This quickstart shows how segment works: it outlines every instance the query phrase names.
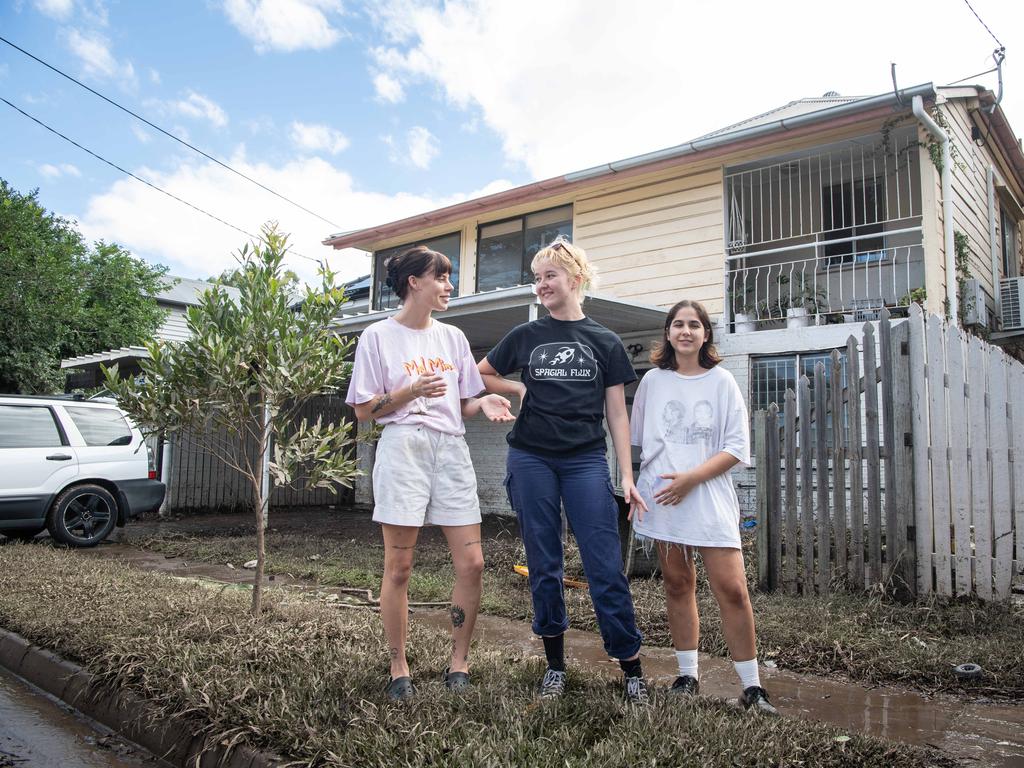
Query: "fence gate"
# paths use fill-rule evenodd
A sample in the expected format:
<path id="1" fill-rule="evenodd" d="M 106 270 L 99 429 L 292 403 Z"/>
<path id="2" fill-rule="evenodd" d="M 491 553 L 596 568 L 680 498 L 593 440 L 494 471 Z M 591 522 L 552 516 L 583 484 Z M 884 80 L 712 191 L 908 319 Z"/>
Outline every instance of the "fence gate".
<path id="1" fill-rule="evenodd" d="M 857 590 L 885 582 L 906 593 L 975 594 L 986 599 L 1007 597 L 1020 562 L 1023 536 L 1017 534 L 1014 560 L 1014 532 L 1024 530 L 1024 366 L 993 347 L 934 316 L 926 319 L 917 304 L 911 305 L 907 321 L 894 323 L 885 309 L 878 324 L 865 323 L 861 344 L 851 335 L 845 350 L 845 379 L 840 351 L 833 351 L 829 365 L 817 363 L 813 380 L 802 376 L 796 392 L 787 389 L 780 424 L 777 404 L 754 415 L 759 521 L 759 587 L 797 594 L 825 594 L 840 584 Z"/>

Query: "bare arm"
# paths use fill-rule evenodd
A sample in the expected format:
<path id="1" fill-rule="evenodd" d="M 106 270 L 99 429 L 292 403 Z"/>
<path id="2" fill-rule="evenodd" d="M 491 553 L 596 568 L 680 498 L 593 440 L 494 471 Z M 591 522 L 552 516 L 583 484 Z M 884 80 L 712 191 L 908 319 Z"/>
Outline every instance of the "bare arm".
<path id="1" fill-rule="evenodd" d="M 721 451 L 700 465 L 688 471 L 663 474 L 661 478 L 671 482 L 655 492 L 655 498 L 659 504 L 674 505 L 678 503 L 699 484 L 706 482 L 727 472 L 740 461 L 735 456 L 725 451 Z"/>
<path id="2" fill-rule="evenodd" d="M 511 412 L 511 403 L 505 398 L 496 394 L 489 394 L 478 398 L 466 398 L 461 401 L 461 410 L 463 419 L 467 419 L 481 412 L 492 422 L 510 422 L 516 419 Z"/>
<path id="3" fill-rule="evenodd" d="M 639 508 L 640 519 L 647 508 L 635 487 L 632 468 L 632 457 L 629 426 L 623 383 L 607 388 L 605 392 L 605 405 L 606 417 L 619 467 L 624 500 L 630 505 L 631 512 Z"/>
<path id="4" fill-rule="evenodd" d="M 502 395 L 514 395 L 519 397 L 521 404 L 526 392 L 525 384 L 507 379 L 497 373 L 485 356 L 478 364 L 478 368 L 484 383 L 487 392 Z"/>
<path id="5" fill-rule="evenodd" d="M 392 412 L 419 397 L 443 397 L 446 390 L 446 384 L 441 376 L 433 375 L 425 375 L 415 379 L 407 386 L 394 391 L 375 396 L 368 401 L 354 405 L 354 409 L 357 420 L 363 422 L 377 419 Z"/>

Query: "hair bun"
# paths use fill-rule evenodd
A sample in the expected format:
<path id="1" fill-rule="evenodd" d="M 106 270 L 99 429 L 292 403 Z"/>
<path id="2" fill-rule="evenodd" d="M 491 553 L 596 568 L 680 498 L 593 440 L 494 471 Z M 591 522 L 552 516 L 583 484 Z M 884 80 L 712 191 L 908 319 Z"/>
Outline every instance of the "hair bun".
<path id="1" fill-rule="evenodd" d="M 396 259 L 393 256 L 386 261 L 385 265 L 386 272 L 385 285 L 393 291 L 397 289 L 398 280 Z"/>

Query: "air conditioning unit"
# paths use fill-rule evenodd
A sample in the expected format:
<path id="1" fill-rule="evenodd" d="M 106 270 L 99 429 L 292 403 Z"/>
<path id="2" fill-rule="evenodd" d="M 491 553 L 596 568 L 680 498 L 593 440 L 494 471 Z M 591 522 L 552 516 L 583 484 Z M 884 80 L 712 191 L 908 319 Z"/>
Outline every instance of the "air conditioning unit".
<path id="1" fill-rule="evenodd" d="M 988 318 L 984 291 L 978 279 L 971 278 L 961 281 L 960 301 L 963 317 L 963 323 L 967 326 L 988 326 Z"/>
<path id="2" fill-rule="evenodd" d="M 1001 329 L 1006 331 L 1013 330 L 1024 330 L 1024 277 L 1001 279 L 1000 284 L 1001 314 Z"/>

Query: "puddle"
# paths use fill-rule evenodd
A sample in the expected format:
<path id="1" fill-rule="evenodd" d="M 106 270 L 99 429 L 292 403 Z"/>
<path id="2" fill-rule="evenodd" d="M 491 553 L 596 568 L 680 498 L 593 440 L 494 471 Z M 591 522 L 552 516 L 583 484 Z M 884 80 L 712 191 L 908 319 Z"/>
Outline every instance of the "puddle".
<path id="1" fill-rule="evenodd" d="M 867 688 L 854 683 L 822 677 L 802 675 L 778 669 L 762 668 L 761 677 L 775 704 L 784 715 L 803 717 L 828 723 L 845 730 L 856 731 L 904 743 L 933 746 L 954 757 L 971 761 L 971 765 L 1001 768 L 1024 765 L 1024 705 L 965 701 L 948 696 L 929 697 L 920 693 L 888 687 Z M 89 552 L 90 556 L 123 560 L 143 569 L 164 572 L 172 575 L 205 578 L 228 583 L 251 583 L 253 572 L 221 565 L 203 564 L 191 565 L 180 559 L 139 550 L 118 542 Z M 482 644 L 517 648 L 540 658 L 544 647 L 524 623 L 481 614 L 477 619 L 475 639 Z M 566 653 L 568 661 L 616 679 L 621 673 L 617 664 L 605 655 L 599 635 L 570 629 L 566 636 Z M 739 693 L 737 677 L 729 660 L 700 654 L 701 694 L 733 700 Z M 646 648 L 642 651 L 645 675 L 657 685 L 669 685 L 677 672 L 674 654 L 669 648 Z M 449 615 L 443 610 L 415 609 L 413 619 L 446 631 L 449 627 Z M 340 599 L 354 599 L 328 587 L 317 587 L 280 575 L 267 586 L 294 586 L 324 594 L 338 594 Z"/>
<path id="2" fill-rule="evenodd" d="M 0 766 L 15 766 L 19 768 L 126 768 L 161 768 L 167 765 L 138 747 L 114 735 L 98 724 L 84 717 L 0 667 Z"/>

